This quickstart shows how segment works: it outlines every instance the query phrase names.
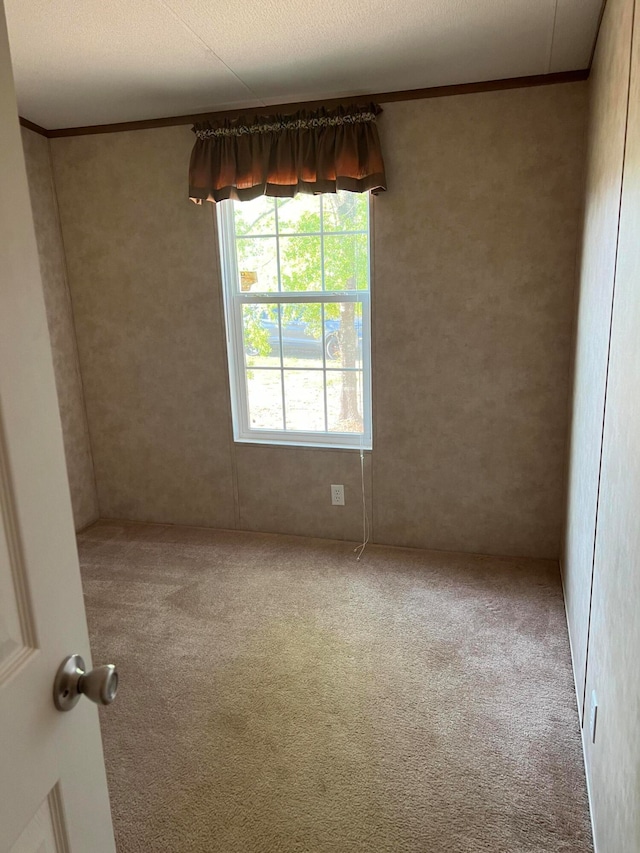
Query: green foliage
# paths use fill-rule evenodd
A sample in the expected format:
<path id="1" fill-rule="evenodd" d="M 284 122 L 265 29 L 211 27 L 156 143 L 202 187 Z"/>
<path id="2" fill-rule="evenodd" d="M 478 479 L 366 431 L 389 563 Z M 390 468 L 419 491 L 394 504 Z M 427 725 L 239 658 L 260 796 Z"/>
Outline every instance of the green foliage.
<path id="1" fill-rule="evenodd" d="M 243 324 L 244 346 L 246 352 L 265 356 L 269 354 L 270 348 L 269 337 L 269 333 L 262 323 L 261 318 L 265 313 L 272 319 L 277 321 L 277 306 L 271 305 L 248 305 L 243 307 Z"/>

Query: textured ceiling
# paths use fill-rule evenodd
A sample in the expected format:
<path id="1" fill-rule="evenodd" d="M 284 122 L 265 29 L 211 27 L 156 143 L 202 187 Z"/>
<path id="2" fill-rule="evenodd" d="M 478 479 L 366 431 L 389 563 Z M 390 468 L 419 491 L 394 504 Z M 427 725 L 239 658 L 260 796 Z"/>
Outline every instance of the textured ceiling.
<path id="1" fill-rule="evenodd" d="M 48 129 L 136 120 L 225 109 L 411 89 L 588 68 L 602 0 L 367 0 L 226 0 L 18 0 L 5 0 L 20 115 Z"/>

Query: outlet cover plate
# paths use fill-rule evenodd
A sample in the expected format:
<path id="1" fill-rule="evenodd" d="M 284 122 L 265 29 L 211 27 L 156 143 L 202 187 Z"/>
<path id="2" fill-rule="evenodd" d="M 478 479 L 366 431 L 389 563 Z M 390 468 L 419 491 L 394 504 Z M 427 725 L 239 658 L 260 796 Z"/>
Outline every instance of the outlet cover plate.
<path id="1" fill-rule="evenodd" d="M 337 506 L 345 506 L 344 491 L 344 486 L 332 484 L 331 487 L 331 501 L 332 505 Z"/>

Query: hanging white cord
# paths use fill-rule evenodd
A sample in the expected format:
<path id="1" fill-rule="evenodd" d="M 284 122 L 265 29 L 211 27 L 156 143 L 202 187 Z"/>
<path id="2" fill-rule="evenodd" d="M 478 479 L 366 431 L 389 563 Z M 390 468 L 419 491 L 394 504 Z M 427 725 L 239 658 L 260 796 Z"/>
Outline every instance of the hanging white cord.
<path id="1" fill-rule="evenodd" d="M 361 469 L 362 502 L 363 510 L 363 540 L 362 544 L 353 549 L 356 554 L 357 552 L 357 560 L 359 561 L 368 543 L 370 534 L 369 521 L 366 505 L 364 470 L 364 460 L 363 437 L 361 437 L 360 455 Z"/>

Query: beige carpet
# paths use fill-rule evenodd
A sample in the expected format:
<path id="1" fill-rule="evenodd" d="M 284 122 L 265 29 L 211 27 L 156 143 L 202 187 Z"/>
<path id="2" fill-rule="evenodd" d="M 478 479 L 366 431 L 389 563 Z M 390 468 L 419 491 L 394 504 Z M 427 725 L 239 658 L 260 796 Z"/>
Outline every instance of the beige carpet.
<path id="1" fill-rule="evenodd" d="M 358 564 L 348 543 L 246 533 L 101 522 L 78 537 L 95 661 L 118 663 L 122 684 L 116 703 L 100 713 L 119 853 L 478 853 L 547 853 L 592 851 L 575 702 L 558 569 L 554 563 L 369 547 Z"/>

